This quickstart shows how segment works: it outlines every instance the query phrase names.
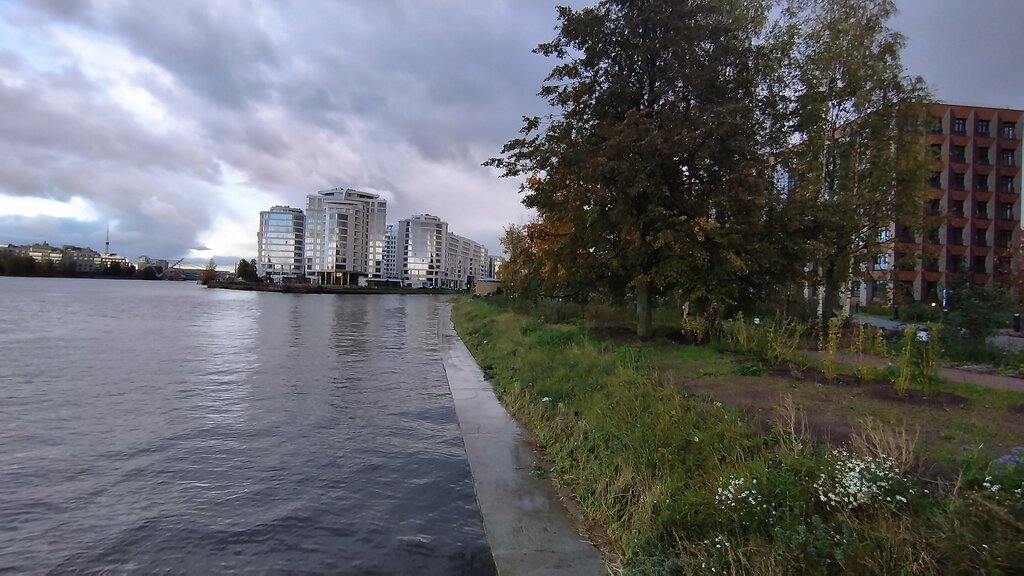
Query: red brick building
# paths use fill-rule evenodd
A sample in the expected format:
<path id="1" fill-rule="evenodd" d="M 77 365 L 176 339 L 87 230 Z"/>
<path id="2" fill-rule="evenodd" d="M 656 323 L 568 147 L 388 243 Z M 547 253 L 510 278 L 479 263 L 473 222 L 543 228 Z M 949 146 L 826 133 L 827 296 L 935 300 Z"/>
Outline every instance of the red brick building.
<path id="1" fill-rule="evenodd" d="M 1021 135 L 1024 130 L 1023 111 L 936 103 L 931 105 L 932 127 L 928 139 L 935 158 L 934 171 L 929 181 L 932 192 L 924 208 L 930 222 L 923 232 L 914 234 L 895 226 L 891 251 L 880 256 L 860 290 L 860 302 L 871 302 L 894 292 L 900 300 L 941 302 L 944 290 L 967 284 L 977 286 L 1010 285 L 1017 262 L 1015 254 L 1021 240 Z"/>

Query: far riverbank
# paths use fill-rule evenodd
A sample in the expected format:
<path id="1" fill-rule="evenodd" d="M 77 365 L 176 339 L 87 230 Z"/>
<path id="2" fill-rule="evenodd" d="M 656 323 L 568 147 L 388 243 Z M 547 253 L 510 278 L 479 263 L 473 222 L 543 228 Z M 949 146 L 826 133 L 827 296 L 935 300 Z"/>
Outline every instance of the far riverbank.
<path id="1" fill-rule="evenodd" d="M 392 287 L 384 288 L 316 285 L 310 284 L 275 284 L 240 282 L 210 282 L 206 287 L 213 288 L 235 290 L 306 294 L 351 294 L 404 295 L 450 295 L 464 293 L 456 290 L 428 288 L 398 288 Z"/>

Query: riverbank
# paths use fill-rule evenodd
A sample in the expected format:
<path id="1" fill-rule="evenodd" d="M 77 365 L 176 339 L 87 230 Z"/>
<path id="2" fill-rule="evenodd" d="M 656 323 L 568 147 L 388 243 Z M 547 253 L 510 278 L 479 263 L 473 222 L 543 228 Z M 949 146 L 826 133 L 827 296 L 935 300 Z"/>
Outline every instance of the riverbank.
<path id="1" fill-rule="evenodd" d="M 405 295 L 450 295 L 464 293 L 453 290 L 427 288 L 382 288 L 319 285 L 311 284 L 281 284 L 238 282 L 218 282 L 209 282 L 208 288 L 251 291 L 303 294 L 367 294 L 390 295 L 398 294 Z"/>
<path id="2" fill-rule="evenodd" d="M 508 575 L 533 574 L 557 574 L 567 576 L 596 576 L 607 572 L 598 550 L 580 537 L 564 505 L 519 425 L 515 422 L 497 399 L 492 387 L 457 334 L 450 319 L 450 307 L 446 305 L 439 330 L 442 361 L 452 396 L 489 545 L 498 573 Z"/>
<path id="3" fill-rule="evenodd" d="M 568 325 L 547 324 L 524 309 L 515 314 L 498 301 L 458 299 L 453 315 L 457 329 L 509 411 L 531 433 L 550 462 L 556 483 L 572 492 L 586 521 L 600 526 L 627 567 L 639 573 L 992 573 L 1015 573 L 1024 563 L 1024 472 L 1019 413 L 1024 396 L 1007 391 L 965 392 L 944 386 L 941 397 L 880 395 L 878 385 L 824 384 L 794 374 L 764 371 L 747 359 L 711 348 L 688 346 L 662 339 L 640 345 L 599 337 L 616 332 L 579 318 Z M 993 463 L 993 445 L 1007 452 Z M 923 430 L 917 425 L 931 421 L 938 423 Z"/>

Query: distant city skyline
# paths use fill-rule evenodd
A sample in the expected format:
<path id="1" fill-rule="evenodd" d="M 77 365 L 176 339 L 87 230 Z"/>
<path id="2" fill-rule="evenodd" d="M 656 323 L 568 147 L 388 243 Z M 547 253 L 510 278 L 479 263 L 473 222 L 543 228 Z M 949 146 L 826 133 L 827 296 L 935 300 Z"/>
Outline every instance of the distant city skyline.
<path id="1" fill-rule="evenodd" d="M 274 204 L 302 207 L 305 196 L 318 190 L 342 186 L 380 194 L 388 203 L 391 223 L 413 214 L 440 214 L 455 229 L 499 254 L 502 227 L 526 222 L 531 214 L 519 203 L 518 182 L 498 179 L 495 171 L 479 166 L 519 131 L 521 115 L 545 113 L 547 105 L 535 94 L 554 62 L 530 52 L 538 43 L 552 39 L 556 22 L 555 1 L 499 0 L 484 3 L 350 2 L 298 5 L 252 2 L 113 3 L 100 0 L 62 3 L 17 0 L 0 5 L 0 166 L 0 244 L 57 243 L 101 247 L 109 223 L 112 250 L 125 255 L 224 263 L 255 257 L 259 212 Z M 1024 77 L 1017 73 L 1019 23 L 1024 21 L 1024 1 L 986 0 L 969 3 L 929 0 L 897 0 L 901 13 L 891 24 L 908 37 L 903 61 L 911 74 L 925 76 L 936 101 L 1024 109 Z"/>

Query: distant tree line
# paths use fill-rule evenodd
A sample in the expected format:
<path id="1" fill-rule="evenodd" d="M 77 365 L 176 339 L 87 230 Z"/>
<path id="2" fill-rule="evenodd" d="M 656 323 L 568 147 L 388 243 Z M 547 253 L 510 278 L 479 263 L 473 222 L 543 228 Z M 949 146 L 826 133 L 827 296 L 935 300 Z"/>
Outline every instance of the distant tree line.
<path id="1" fill-rule="evenodd" d="M 79 272 L 71 261 L 58 264 L 52 261 L 38 262 L 30 256 L 16 254 L 9 252 L 4 252 L 0 257 L 0 275 L 9 276 L 66 277 L 134 277 L 137 271 L 134 265 L 123 266 L 119 263 L 115 262 L 106 267 L 94 272 Z"/>

